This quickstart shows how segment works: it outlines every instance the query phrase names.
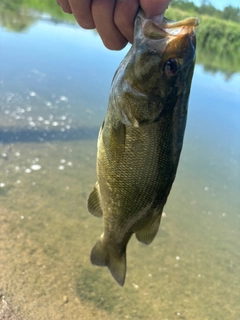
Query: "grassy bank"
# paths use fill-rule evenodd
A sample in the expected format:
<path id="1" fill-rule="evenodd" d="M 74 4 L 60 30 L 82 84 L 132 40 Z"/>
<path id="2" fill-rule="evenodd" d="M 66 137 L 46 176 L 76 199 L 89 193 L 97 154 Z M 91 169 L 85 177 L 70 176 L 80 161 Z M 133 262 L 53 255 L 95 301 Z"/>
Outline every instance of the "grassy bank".
<path id="1" fill-rule="evenodd" d="M 227 74 L 231 74 L 236 72 L 240 72 L 240 26 L 238 23 L 204 15 L 197 15 L 200 19 L 200 24 L 197 30 L 197 62 L 204 65 L 208 69 L 215 71 L 220 70 Z M 192 11 L 186 12 L 170 7 L 166 13 L 167 17 L 175 20 L 179 20 L 191 16 L 196 16 L 196 12 Z"/>

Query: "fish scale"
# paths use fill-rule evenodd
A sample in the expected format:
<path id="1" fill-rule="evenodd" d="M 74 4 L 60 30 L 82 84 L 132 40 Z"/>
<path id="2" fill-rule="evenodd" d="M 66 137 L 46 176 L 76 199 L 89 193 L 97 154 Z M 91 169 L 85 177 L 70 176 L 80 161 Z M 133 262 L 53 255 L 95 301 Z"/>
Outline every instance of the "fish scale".
<path id="1" fill-rule="evenodd" d="M 199 19 L 191 18 L 178 22 L 172 22 L 166 18 L 160 25 L 150 19 L 146 19 L 140 10 L 135 21 L 134 40 L 133 45 L 116 72 L 111 86 L 108 109 L 102 126 L 99 133 L 97 159 L 97 174 L 98 180 L 88 200 L 88 209 L 90 213 L 98 217 L 103 216 L 104 232 L 97 241 L 91 252 L 91 262 L 95 265 L 108 267 L 112 275 L 121 287 L 124 283 L 126 272 L 126 248 L 131 236 L 135 233 L 137 240 L 149 245 L 158 232 L 162 211 L 174 181 L 182 147 L 187 115 L 187 108 L 195 60 L 196 40 L 194 31 Z"/>

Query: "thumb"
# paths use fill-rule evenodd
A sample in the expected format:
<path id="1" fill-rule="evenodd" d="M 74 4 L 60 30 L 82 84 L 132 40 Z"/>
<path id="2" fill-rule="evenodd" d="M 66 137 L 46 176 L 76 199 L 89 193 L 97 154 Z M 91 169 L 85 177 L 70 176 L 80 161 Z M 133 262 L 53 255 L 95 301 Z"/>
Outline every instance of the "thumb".
<path id="1" fill-rule="evenodd" d="M 145 14 L 146 18 L 153 18 L 157 16 L 158 16 L 158 20 L 163 18 L 165 10 L 166 10 L 171 0 L 140 0 L 140 5 Z"/>

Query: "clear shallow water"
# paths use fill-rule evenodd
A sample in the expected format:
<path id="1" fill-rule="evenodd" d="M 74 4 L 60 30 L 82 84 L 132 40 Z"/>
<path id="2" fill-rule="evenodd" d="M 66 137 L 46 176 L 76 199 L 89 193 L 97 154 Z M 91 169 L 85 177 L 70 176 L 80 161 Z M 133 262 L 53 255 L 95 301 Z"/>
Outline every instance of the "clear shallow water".
<path id="1" fill-rule="evenodd" d="M 127 51 L 111 52 L 105 49 L 94 32 L 63 24 L 57 25 L 39 20 L 36 24 L 22 34 L 10 33 L 1 28 L 0 97 L 0 225 L 1 230 L 0 255 L 0 285 L 11 308 L 24 319 L 184 319 L 220 319 L 240 320 L 239 296 L 240 278 L 240 103 L 240 74 L 233 75 L 227 82 L 221 73 L 214 74 L 206 73 L 201 65 L 196 65 L 189 107 L 188 121 L 183 150 L 176 180 L 165 208 L 166 217 L 162 219 L 160 230 L 154 242 L 149 246 L 140 245 L 133 237 L 129 245 L 127 254 L 128 264 L 126 283 L 122 289 L 118 287 L 106 268 L 92 267 L 89 260 L 90 250 L 102 231 L 102 221 L 87 214 L 86 199 L 96 180 L 95 165 L 97 134 L 106 110 L 110 83 L 115 70 Z"/>

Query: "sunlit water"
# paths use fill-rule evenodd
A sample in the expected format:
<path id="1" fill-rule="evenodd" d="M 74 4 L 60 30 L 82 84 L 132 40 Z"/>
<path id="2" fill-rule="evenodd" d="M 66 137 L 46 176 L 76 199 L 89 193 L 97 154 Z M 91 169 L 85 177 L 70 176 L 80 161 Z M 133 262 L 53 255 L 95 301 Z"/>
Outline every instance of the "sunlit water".
<path id="1" fill-rule="evenodd" d="M 121 288 L 117 285 L 106 268 L 93 267 L 89 260 L 90 250 L 102 231 L 102 221 L 88 214 L 86 208 L 86 199 L 96 180 L 95 168 L 97 135 L 106 110 L 111 79 L 119 63 L 127 52 L 128 48 L 120 52 L 111 52 L 104 48 L 98 36 L 93 31 L 84 31 L 75 26 L 59 25 L 41 21 L 20 35 L 0 29 L 0 185 L 0 286 L 15 313 L 24 319 L 135 319 L 240 320 L 240 143 L 240 75 L 234 75 L 227 81 L 222 73 L 212 74 L 206 73 L 201 65 L 196 65 L 189 107 L 189 114 L 183 150 L 176 180 L 164 210 L 167 216 L 162 219 L 160 230 L 151 246 L 142 246 L 133 236 L 127 250 L 128 266 L 125 286 Z"/>

